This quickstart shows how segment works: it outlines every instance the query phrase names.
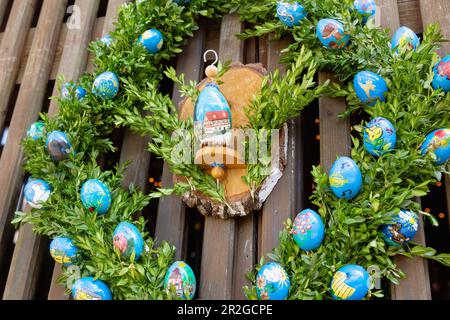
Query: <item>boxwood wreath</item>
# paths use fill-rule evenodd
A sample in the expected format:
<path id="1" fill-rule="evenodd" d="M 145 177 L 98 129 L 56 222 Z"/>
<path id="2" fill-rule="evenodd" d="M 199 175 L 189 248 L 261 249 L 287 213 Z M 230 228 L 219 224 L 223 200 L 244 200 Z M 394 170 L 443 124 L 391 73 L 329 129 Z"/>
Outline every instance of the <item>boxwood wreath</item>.
<path id="1" fill-rule="evenodd" d="M 315 99 L 324 95 L 346 98 L 349 106 L 342 118 L 357 112 L 366 112 L 371 118 L 382 116 L 390 120 L 397 130 L 397 147 L 392 151 L 375 158 L 364 149 L 362 139 L 365 123 L 354 127 L 352 158 L 360 167 L 364 180 L 363 189 L 354 200 L 338 199 L 330 190 L 328 176 L 320 166 L 313 169 L 315 188 L 311 198 L 325 224 L 325 235 L 321 246 L 316 251 L 301 251 L 290 235 L 294 223 L 289 220 L 280 235 L 280 244 L 268 257 L 282 265 L 290 281 L 289 299 L 331 299 L 330 283 L 336 270 L 347 264 L 357 264 L 366 268 L 377 264 L 382 276 L 396 284 L 405 275 L 391 259 L 396 255 L 426 257 L 450 266 L 450 256 L 413 243 L 400 247 L 387 247 L 379 228 L 392 221 L 392 216 L 404 208 L 419 212 L 436 225 L 436 219 L 421 210 L 415 199 L 429 193 L 429 185 L 441 180 L 441 174 L 447 172 L 444 165 L 436 166 L 434 153 L 422 155 L 419 148 L 427 134 L 449 124 L 450 94 L 432 88 L 433 68 L 440 59 L 436 52 L 443 38 L 435 25 L 428 26 L 418 50 L 408 50 L 403 45 L 397 54 L 391 47 L 387 32 L 362 22 L 364 17 L 353 8 L 353 0 L 300 0 L 308 16 L 295 26 L 287 28 L 277 17 L 276 0 L 191 0 L 179 5 L 175 1 L 145 0 L 123 5 L 120 9 L 115 31 L 111 33 L 111 43 L 96 41 L 89 48 L 95 55 L 95 71 L 80 78 L 77 85 L 87 90 L 86 96 L 79 101 L 71 88 L 71 99 L 54 97 L 59 106 L 59 115 L 52 117 L 41 114 L 46 133 L 58 130 L 66 132 L 74 150 L 66 160 L 55 162 L 50 156 L 44 139 L 27 138 L 22 142 L 26 159 L 25 170 L 31 177 L 46 180 L 52 187 L 51 197 L 38 209 L 32 209 L 31 213 L 17 212 L 13 224 L 31 223 L 38 234 L 72 239 L 79 252 L 76 264 L 84 277 L 91 276 L 104 282 L 111 289 L 113 299 L 172 299 L 188 297 L 164 288 L 164 278 L 173 258 L 175 248 L 166 242 L 156 243 L 144 230 L 144 218 L 133 219 L 153 198 L 173 194 L 182 195 L 193 188 L 219 202 L 227 203 L 219 184 L 195 165 L 175 164 L 171 159 L 171 151 L 181 138 L 172 138 L 172 133 L 180 129 L 193 130 L 193 121 L 180 121 L 170 97 L 158 91 L 164 76 L 179 84 L 182 95 L 194 98 L 199 94 L 194 83 L 185 83 L 183 75 L 177 77 L 173 68 L 165 69 L 162 64 L 181 52 L 182 46 L 198 27 L 198 17 L 218 18 L 226 13 L 237 12 L 243 20 L 254 26 L 238 36 L 243 39 L 271 34 L 275 39 L 287 34 L 292 36 L 293 42 L 284 52 L 283 61 L 289 66 L 285 76 L 276 71 L 264 81 L 261 94 L 255 98 L 248 110 L 251 127 L 256 130 L 279 129 Z M 186 177 L 188 182 L 176 184 L 172 189 L 161 189 L 146 196 L 131 185 L 126 191 L 121 185 L 125 166 L 102 172 L 98 163 L 99 157 L 116 150 L 108 136 L 115 127 L 125 126 L 138 133 L 153 137 L 148 150 L 166 161 L 175 174 Z M 372 70 L 388 81 L 389 90 L 385 96 L 386 100 L 371 106 L 363 105 L 357 97 L 352 82 L 347 85 L 335 83 L 314 84 L 314 75 L 319 70 L 332 70 L 342 83 L 347 83 L 360 70 Z M 118 223 L 130 221 L 138 228 L 145 240 L 145 250 L 138 260 L 134 254 L 126 258 L 112 245 L 113 232 Z M 79 190 L 87 179 L 98 179 L 106 183 L 112 194 L 111 206 L 107 214 L 101 215 L 83 207 Z M 349 46 L 340 50 L 327 50 L 314 35 L 318 21 L 324 18 L 333 18 L 342 22 L 350 39 Z M 112 101 L 99 98 L 90 90 L 96 76 L 106 71 L 116 72 L 120 80 L 120 91 Z M 164 37 L 163 49 L 153 55 L 135 41 L 149 27 L 161 31 Z M 258 164 L 250 166 L 245 181 L 253 192 L 261 185 L 271 161 L 261 158 Z M 64 268 L 61 284 L 73 277 L 74 268 Z M 257 299 L 256 286 L 244 289 L 249 299 Z M 264 260 L 248 275 L 253 284 Z M 371 291 L 367 296 L 382 297 L 382 291 Z M 228 69 L 226 64 L 219 69 L 222 74 Z"/>

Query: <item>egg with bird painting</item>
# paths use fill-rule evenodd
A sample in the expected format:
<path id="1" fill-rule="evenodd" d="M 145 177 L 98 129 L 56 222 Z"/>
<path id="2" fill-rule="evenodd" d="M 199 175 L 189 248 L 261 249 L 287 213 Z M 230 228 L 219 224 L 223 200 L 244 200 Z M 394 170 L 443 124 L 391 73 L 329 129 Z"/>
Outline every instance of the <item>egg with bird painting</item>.
<path id="1" fill-rule="evenodd" d="M 78 249 L 70 238 L 62 237 L 57 237 L 52 240 L 50 244 L 50 253 L 52 257 L 56 262 L 64 265 L 65 266 L 70 266 L 77 263 L 79 258 L 79 251 Z"/>
<path id="2" fill-rule="evenodd" d="M 432 83 L 432 85 L 435 90 L 440 89 L 441 89 L 445 92 L 449 92 L 450 90 L 450 55 L 444 57 L 441 61 L 436 64 L 433 70 L 434 72 L 434 77 Z"/>
<path id="3" fill-rule="evenodd" d="M 362 187 L 362 175 L 360 170 L 358 166 L 353 159 L 344 156 L 337 159 L 334 163 L 330 171 L 329 180 L 330 186 L 332 191 L 338 198 L 351 199 L 357 196 L 360 191 Z"/>
<path id="4" fill-rule="evenodd" d="M 39 179 L 35 179 L 30 177 L 27 182 L 24 188 L 24 197 L 27 203 L 33 208 L 37 209 L 41 209 L 44 203 L 46 203 L 50 196 L 52 191 L 50 184 L 43 180 Z"/>
<path id="5" fill-rule="evenodd" d="M 374 0 L 355 0 L 354 3 L 354 7 L 357 11 L 362 16 L 363 20 L 362 19 L 363 24 L 367 23 L 369 19 L 373 18 L 375 16 L 376 12 L 377 6 Z"/>
<path id="6" fill-rule="evenodd" d="M 318 213 L 310 209 L 306 209 L 299 213 L 295 219 L 291 233 L 296 244 L 303 250 L 307 251 L 311 251 L 319 248 L 323 240 L 325 227 L 321 217 Z"/>
<path id="7" fill-rule="evenodd" d="M 116 249 L 118 249 L 121 254 L 124 258 L 128 259 L 134 254 L 135 258 L 134 259 L 136 262 L 140 257 L 144 248 L 144 241 L 140 232 L 137 227 L 133 224 L 128 222 L 121 222 L 116 228 L 113 234 L 113 244 Z"/>
<path id="8" fill-rule="evenodd" d="M 375 156 L 379 156 L 391 151 L 395 148 L 396 144 L 396 129 L 390 121 L 382 117 L 378 117 L 371 120 L 367 125 L 364 131 L 364 146 L 367 151 L 371 154 Z"/>
<path id="9" fill-rule="evenodd" d="M 333 276 L 331 284 L 331 292 L 333 300 L 360 300 L 364 299 L 370 289 L 372 280 L 368 272 L 362 267 L 358 265 L 350 264 L 338 269 Z"/>
<path id="10" fill-rule="evenodd" d="M 32 124 L 27 131 L 27 137 L 30 138 L 31 138 L 36 141 L 44 137 L 45 133 L 45 123 L 40 121 Z"/>
<path id="11" fill-rule="evenodd" d="M 150 29 L 146 31 L 138 38 L 138 42 L 145 47 L 147 51 L 151 54 L 154 54 L 160 51 L 163 46 L 164 40 L 162 33 L 159 30 L 155 29 Z"/>
<path id="12" fill-rule="evenodd" d="M 290 280 L 287 273 L 283 267 L 278 263 L 274 262 L 270 262 L 261 267 L 257 275 L 256 280 L 256 286 L 257 296 L 259 300 L 286 300 L 289 295 L 289 290 L 291 285 Z"/>
<path id="13" fill-rule="evenodd" d="M 99 74 L 95 79 L 92 87 L 92 91 L 95 96 L 103 100 L 111 100 L 115 98 L 119 91 L 119 87 L 120 83 L 119 79 L 115 73 L 110 71 Z"/>
<path id="14" fill-rule="evenodd" d="M 377 101 L 383 102 L 387 101 L 385 95 L 388 91 L 387 82 L 379 75 L 370 71 L 362 71 L 357 73 L 354 79 L 353 83 L 356 95 L 361 102 L 365 104 L 370 106 L 374 106 Z"/>
<path id="15" fill-rule="evenodd" d="M 65 160 L 69 158 L 70 154 L 74 154 L 74 151 L 68 137 L 66 133 L 59 131 L 52 131 L 47 137 L 46 143 L 47 149 L 49 153 L 53 160 L 57 162 Z"/>
<path id="16" fill-rule="evenodd" d="M 284 25 L 288 27 L 291 27 L 299 25 L 301 20 L 305 18 L 307 15 L 305 8 L 297 2 L 287 3 L 289 2 L 279 1 L 277 5 L 277 16 Z"/>
<path id="17" fill-rule="evenodd" d="M 178 261 L 172 264 L 168 270 L 165 277 L 164 283 L 164 287 L 167 292 L 173 294 L 176 299 L 185 300 L 191 300 L 194 298 L 196 290 L 196 279 L 191 267 L 184 262 Z"/>
<path id="18" fill-rule="evenodd" d="M 392 49 L 398 53 L 400 49 L 401 50 L 416 50 L 420 44 L 420 41 L 416 33 L 409 28 L 404 26 L 397 29 L 397 30 L 394 34 L 391 41 Z"/>
<path id="19" fill-rule="evenodd" d="M 419 224 L 419 218 L 414 212 L 407 210 L 401 210 L 399 213 L 392 216 L 392 223 L 383 226 L 382 229 L 383 237 L 386 243 L 390 246 L 398 247 L 410 242 L 414 237 L 418 230 Z"/>
<path id="20" fill-rule="evenodd" d="M 349 35 L 346 33 L 344 25 L 340 22 L 334 19 L 323 19 L 318 22 L 316 29 L 316 36 L 325 47 L 332 50 L 341 49 L 347 46 L 350 39 Z"/>
<path id="21" fill-rule="evenodd" d="M 79 279 L 73 284 L 72 289 L 72 296 L 74 300 L 112 300 L 112 295 L 110 290 L 108 286 L 104 282 L 100 280 L 96 280 L 92 277 L 86 277 Z"/>
<path id="22" fill-rule="evenodd" d="M 434 154 L 435 158 L 435 162 L 438 166 L 446 163 L 450 157 L 450 129 L 443 128 L 434 131 L 427 135 L 424 142 L 422 143 L 421 148 L 422 155 L 430 153 Z"/>
<path id="23" fill-rule="evenodd" d="M 81 199 L 83 206 L 91 212 L 96 212 L 101 215 L 106 213 L 109 209 L 111 205 L 112 198 L 111 193 L 107 185 L 101 181 L 97 179 L 90 179 L 83 184 L 80 193 Z"/>

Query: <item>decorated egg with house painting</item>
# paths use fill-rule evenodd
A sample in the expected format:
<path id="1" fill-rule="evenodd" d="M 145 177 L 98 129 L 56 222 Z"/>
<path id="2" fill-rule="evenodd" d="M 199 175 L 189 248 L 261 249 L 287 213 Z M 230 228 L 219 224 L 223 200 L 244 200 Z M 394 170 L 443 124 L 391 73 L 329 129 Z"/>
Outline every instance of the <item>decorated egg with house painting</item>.
<path id="1" fill-rule="evenodd" d="M 390 121 L 385 118 L 381 117 L 376 118 L 371 120 L 367 125 L 364 131 L 364 146 L 367 151 L 371 154 L 375 156 L 379 156 L 394 149 L 396 145 L 396 129 Z"/>
<path id="2" fill-rule="evenodd" d="M 321 218 L 319 214 L 313 210 L 307 209 L 299 213 L 295 219 L 291 233 L 295 242 L 302 250 L 309 251 L 319 248 L 323 240 L 325 227 Z"/>
<path id="3" fill-rule="evenodd" d="M 371 278 L 368 272 L 362 267 L 358 265 L 351 264 L 342 267 L 337 270 L 333 276 L 331 284 L 331 293 L 334 300 L 362 300 L 367 294 L 371 286 Z"/>
<path id="4" fill-rule="evenodd" d="M 74 300 L 112 300 L 112 296 L 111 292 L 109 288 L 105 283 L 100 280 L 96 280 L 92 277 L 86 277 L 78 280 L 73 284 L 72 289 L 72 296 Z"/>
<path id="5" fill-rule="evenodd" d="M 68 82 L 63 85 L 61 89 L 61 95 L 62 99 L 67 100 L 72 100 L 70 99 L 75 98 L 78 100 L 82 100 L 86 95 L 86 90 L 85 90 L 80 86 Z"/>
<path id="6" fill-rule="evenodd" d="M 385 241 L 388 245 L 398 247 L 403 245 L 411 241 L 414 237 L 418 230 L 419 223 L 419 219 L 417 215 L 413 212 L 408 210 L 401 210 L 400 212 L 392 217 L 393 224 L 383 225 L 382 230 L 383 236 Z"/>
<path id="7" fill-rule="evenodd" d="M 32 124 L 27 131 L 27 137 L 31 138 L 36 141 L 44 137 L 45 133 L 45 126 L 44 122 L 39 121 Z"/>
<path id="8" fill-rule="evenodd" d="M 144 46 L 149 53 L 154 54 L 160 51 L 163 46 L 164 41 L 162 33 L 159 30 L 155 29 L 150 29 L 146 31 L 137 39 L 139 43 Z"/>
<path id="9" fill-rule="evenodd" d="M 337 159 L 334 163 L 330 171 L 329 181 L 330 183 L 331 189 L 335 195 L 339 198 L 351 199 L 357 196 L 361 189 L 362 185 L 362 175 L 360 170 L 357 164 L 350 158 L 345 156 Z"/>
<path id="10" fill-rule="evenodd" d="M 433 68 L 434 73 L 434 77 L 432 83 L 432 85 L 435 90 L 440 89 L 441 89 L 445 92 L 449 92 L 450 90 L 450 55 L 448 55 L 435 65 L 434 70 Z"/>
<path id="11" fill-rule="evenodd" d="M 101 99 L 106 100 L 111 100 L 118 94 L 119 90 L 119 79 L 115 73 L 111 72 L 105 72 L 97 76 L 93 84 L 92 91 L 94 95 Z"/>
<path id="12" fill-rule="evenodd" d="M 307 16 L 307 14 L 303 6 L 297 2 L 288 3 L 290 2 L 279 1 L 277 5 L 277 16 L 286 27 L 292 27 L 300 24 L 300 20 L 301 20 Z"/>
<path id="13" fill-rule="evenodd" d="M 377 101 L 385 102 L 386 100 L 385 94 L 388 90 L 387 83 L 382 77 L 377 74 L 370 71 L 362 71 L 357 73 L 355 77 L 353 82 L 356 95 L 361 102 L 370 106 L 375 105 Z"/>
<path id="14" fill-rule="evenodd" d="M 329 49 L 341 49 L 347 46 L 350 39 L 349 35 L 346 32 L 343 24 L 337 20 L 331 19 L 323 19 L 318 22 L 316 29 L 316 36 L 325 47 Z"/>
<path id="15" fill-rule="evenodd" d="M 32 208 L 41 209 L 43 203 L 47 202 L 51 194 L 52 190 L 51 186 L 45 181 L 40 179 L 29 178 L 24 188 L 24 197 L 26 201 Z"/>
<path id="16" fill-rule="evenodd" d="M 375 1 L 373 0 L 355 0 L 354 3 L 354 7 L 357 11 L 359 13 L 362 15 L 364 25 L 371 18 L 375 16 L 377 7 Z"/>
<path id="17" fill-rule="evenodd" d="M 191 267 L 184 262 L 178 261 L 171 265 L 166 274 L 164 282 L 164 287 L 169 294 L 169 292 L 175 295 L 175 298 L 185 300 L 191 300 L 194 298 L 196 290 L 196 279 Z"/>
<path id="18" fill-rule="evenodd" d="M 132 256 L 133 252 L 135 256 L 134 260 L 137 261 L 140 257 L 143 251 L 144 245 L 144 241 L 140 232 L 137 227 L 133 224 L 128 222 L 121 222 L 116 228 L 113 234 L 113 244 L 116 249 L 118 249 L 121 254 L 124 258 L 128 259 Z"/>
<path id="19" fill-rule="evenodd" d="M 52 240 L 50 244 L 50 253 L 52 257 L 56 262 L 64 265 L 65 266 L 69 266 L 77 263 L 79 256 L 79 252 L 77 247 L 76 247 L 71 239 L 64 237 L 57 237 Z"/>
<path id="20" fill-rule="evenodd" d="M 97 179 L 92 179 L 85 182 L 82 186 L 80 195 L 83 206 L 91 212 L 96 212 L 101 215 L 106 213 L 109 209 L 111 204 L 112 198 L 111 193 L 107 185 L 101 181 Z"/>
<path id="21" fill-rule="evenodd" d="M 420 44 L 420 41 L 418 37 L 415 32 L 410 29 L 410 28 L 404 26 L 397 29 L 397 30 L 394 34 L 391 41 L 392 49 L 397 51 L 402 47 L 403 47 L 407 50 L 416 50 Z"/>
<path id="22" fill-rule="evenodd" d="M 274 262 L 271 262 L 264 265 L 259 271 L 256 278 L 256 286 L 257 296 L 259 300 L 286 300 L 289 294 L 290 285 L 290 280 L 284 268 L 278 263 Z"/>
<path id="23" fill-rule="evenodd" d="M 54 161 L 62 161 L 68 159 L 70 154 L 74 152 L 71 144 L 65 132 L 57 131 L 52 131 L 47 137 L 46 144 L 48 151 L 50 155 Z"/>
<path id="24" fill-rule="evenodd" d="M 422 155 L 430 152 L 434 154 L 436 158 L 435 163 L 439 165 L 445 164 L 450 157 L 450 129 L 439 129 L 434 131 L 427 135 L 424 142 L 422 143 L 421 148 Z"/>

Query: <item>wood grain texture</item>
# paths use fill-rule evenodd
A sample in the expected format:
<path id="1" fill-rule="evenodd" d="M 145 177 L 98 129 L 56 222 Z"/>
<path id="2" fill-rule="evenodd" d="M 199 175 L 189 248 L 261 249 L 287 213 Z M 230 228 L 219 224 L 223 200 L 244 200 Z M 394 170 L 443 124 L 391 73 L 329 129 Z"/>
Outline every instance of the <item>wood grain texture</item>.
<path id="1" fill-rule="evenodd" d="M 450 39 L 450 0 L 420 0 L 420 6 L 424 28 L 431 23 L 438 23 L 445 38 Z M 442 50 L 440 51 L 440 55 L 443 56 L 450 54 L 450 42 L 445 42 L 447 43 L 442 43 Z"/>
<path id="2" fill-rule="evenodd" d="M 407 1 L 398 1 L 398 6 L 400 23 L 402 26 L 406 26 L 410 28 L 417 33 L 423 33 L 423 28 L 421 12 L 419 2 L 419 0 L 409 0 Z"/>
<path id="3" fill-rule="evenodd" d="M 398 7 L 397 0 L 376 0 L 378 7 L 376 15 L 376 22 L 384 28 L 388 28 L 392 37 L 395 31 L 399 28 L 400 24 L 400 20 L 399 11 Z"/>
<path id="4" fill-rule="evenodd" d="M 0 25 L 2 25 L 3 21 L 8 18 L 6 16 L 6 12 L 8 5 L 8 3 L 12 0 L 0 0 Z"/>

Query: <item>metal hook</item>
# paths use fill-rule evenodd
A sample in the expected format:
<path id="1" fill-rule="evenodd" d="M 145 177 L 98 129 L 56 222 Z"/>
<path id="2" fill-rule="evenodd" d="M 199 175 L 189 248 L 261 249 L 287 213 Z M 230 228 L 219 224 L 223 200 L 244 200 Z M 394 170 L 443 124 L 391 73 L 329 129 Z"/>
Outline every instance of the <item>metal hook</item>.
<path id="1" fill-rule="evenodd" d="M 203 59 L 205 63 L 208 61 L 207 56 L 209 53 L 213 53 L 215 57 L 215 59 L 213 63 L 210 65 L 215 65 L 217 64 L 219 60 L 217 52 L 215 50 L 209 49 L 211 50 L 207 50 L 204 54 Z"/>

